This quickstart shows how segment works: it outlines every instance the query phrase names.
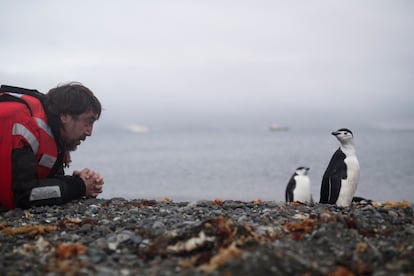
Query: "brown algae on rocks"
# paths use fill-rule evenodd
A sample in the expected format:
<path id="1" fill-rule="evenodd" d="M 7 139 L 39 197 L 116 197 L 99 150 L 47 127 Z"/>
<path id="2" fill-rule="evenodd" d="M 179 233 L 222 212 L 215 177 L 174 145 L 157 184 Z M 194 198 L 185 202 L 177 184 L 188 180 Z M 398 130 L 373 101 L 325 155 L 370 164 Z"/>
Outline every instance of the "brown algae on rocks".
<path id="1" fill-rule="evenodd" d="M 165 198 L 159 201 L 142 199 L 132 200 L 114 199 L 87 199 L 73 202 L 62 206 L 36 207 L 24 211 L 18 209 L 0 213 L 0 271 L 6 275 L 22 274 L 31 275 L 55 274 L 178 275 L 266 275 L 270 274 L 343 275 L 409 275 L 414 273 L 414 207 L 409 201 L 377 203 L 360 202 L 346 208 L 339 208 L 331 205 L 317 204 L 310 206 L 297 203 L 289 204 L 256 200 L 249 202 L 216 199 L 212 201 L 176 202 Z"/>

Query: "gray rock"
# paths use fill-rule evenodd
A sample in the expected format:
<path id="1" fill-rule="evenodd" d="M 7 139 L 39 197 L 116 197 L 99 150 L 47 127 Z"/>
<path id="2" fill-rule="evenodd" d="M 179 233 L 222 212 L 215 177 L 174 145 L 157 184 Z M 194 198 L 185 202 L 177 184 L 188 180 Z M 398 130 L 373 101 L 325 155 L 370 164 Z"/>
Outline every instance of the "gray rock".
<path id="1" fill-rule="evenodd" d="M 355 204 L 346 209 L 323 204 L 305 205 L 289 205 L 279 202 L 244 202 L 228 200 L 221 202 L 205 201 L 189 202 L 157 202 L 152 200 L 115 198 L 111 199 L 83 199 L 60 206 L 36 207 L 26 210 L 18 209 L 0 212 L 0 270 L 5 275 L 63 275 L 56 264 L 70 263 L 65 274 L 72 275 L 205 275 L 200 268 L 227 250 L 228 255 L 213 270 L 212 275 L 288 275 L 323 275 L 345 272 L 368 275 L 406 275 L 414 271 L 414 233 L 413 206 L 393 208 L 367 203 Z M 73 247 L 69 255 L 58 261 L 56 250 L 63 243 Z M 233 253 L 229 253 L 229 245 L 234 245 Z M 167 247 L 179 249 L 167 251 Z M 194 248 L 188 252 L 182 248 Z M 39 243 L 40 236 L 44 243 Z"/>

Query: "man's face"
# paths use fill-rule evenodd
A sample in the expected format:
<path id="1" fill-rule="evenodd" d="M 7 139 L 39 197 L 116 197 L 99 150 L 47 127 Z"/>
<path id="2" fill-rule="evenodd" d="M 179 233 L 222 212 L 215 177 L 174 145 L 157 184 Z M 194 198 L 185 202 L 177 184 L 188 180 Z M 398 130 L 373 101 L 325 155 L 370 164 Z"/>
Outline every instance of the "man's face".
<path id="1" fill-rule="evenodd" d="M 61 114 L 60 118 L 62 122 L 63 126 L 61 130 L 61 135 L 62 141 L 66 150 L 72 151 L 76 150 L 77 146 L 80 145 L 81 141 L 85 140 L 87 136 L 91 136 L 92 134 L 93 125 L 97 118 L 97 116 L 94 112 L 90 111 L 81 114 L 78 116 L 74 116 L 66 114 Z"/>

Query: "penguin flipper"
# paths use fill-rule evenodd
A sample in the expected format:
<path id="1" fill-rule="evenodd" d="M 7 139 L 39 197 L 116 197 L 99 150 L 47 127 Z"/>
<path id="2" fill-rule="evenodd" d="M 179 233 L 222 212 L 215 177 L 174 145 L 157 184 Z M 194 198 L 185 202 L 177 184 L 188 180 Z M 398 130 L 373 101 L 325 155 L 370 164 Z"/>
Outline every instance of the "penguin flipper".
<path id="1" fill-rule="evenodd" d="M 320 193 L 320 203 L 324 204 L 328 203 L 329 195 L 329 181 L 328 179 L 324 177 L 322 180 L 321 188 Z"/>
<path id="2" fill-rule="evenodd" d="M 344 176 L 344 174 L 346 179 L 346 166 L 343 160 L 347 157 L 339 148 L 332 157 L 324 174 L 322 180 L 320 195 L 320 203 L 329 204 L 335 204 L 338 198 L 341 187 L 341 180 Z"/>
<path id="3" fill-rule="evenodd" d="M 341 188 L 341 179 L 340 175 L 334 175 L 329 179 L 330 191 L 328 202 L 330 204 L 336 204 L 336 202 L 338 199 Z"/>
<path id="4" fill-rule="evenodd" d="M 296 185 L 294 180 L 294 176 L 292 176 L 287 185 L 285 193 L 285 198 L 287 203 L 289 202 L 293 202 L 294 200 L 293 196 L 293 192 L 295 188 Z"/>

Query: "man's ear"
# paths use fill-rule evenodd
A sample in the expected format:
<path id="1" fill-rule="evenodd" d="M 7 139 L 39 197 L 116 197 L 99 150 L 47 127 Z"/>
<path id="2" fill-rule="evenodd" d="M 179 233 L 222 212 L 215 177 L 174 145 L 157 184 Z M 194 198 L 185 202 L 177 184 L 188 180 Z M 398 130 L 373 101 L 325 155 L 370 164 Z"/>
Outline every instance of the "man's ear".
<path id="1" fill-rule="evenodd" d="M 62 123 L 66 123 L 70 121 L 68 120 L 71 120 L 71 116 L 67 114 L 61 114 L 60 117 L 60 119 Z"/>

